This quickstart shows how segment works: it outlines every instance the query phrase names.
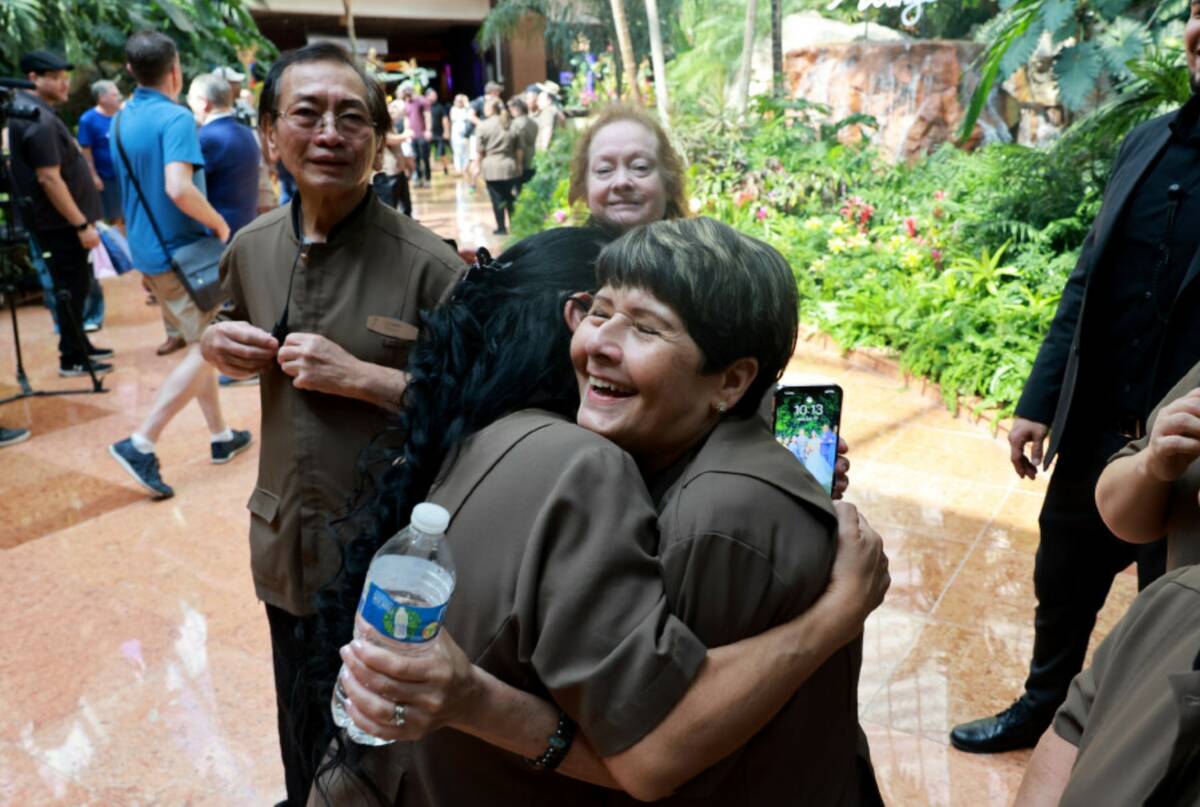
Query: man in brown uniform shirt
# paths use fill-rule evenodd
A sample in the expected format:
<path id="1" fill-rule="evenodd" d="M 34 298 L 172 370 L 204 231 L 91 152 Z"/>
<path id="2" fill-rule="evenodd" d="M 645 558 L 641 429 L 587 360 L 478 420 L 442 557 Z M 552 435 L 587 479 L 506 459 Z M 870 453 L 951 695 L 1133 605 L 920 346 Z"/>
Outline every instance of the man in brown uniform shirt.
<path id="1" fill-rule="evenodd" d="M 327 525 L 351 500 L 360 452 L 388 426 L 387 412 L 398 409 L 405 385 L 406 342 L 415 336 L 420 310 L 434 307 L 450 290 L 463 266 L 454 251 L 434 234 L 377 200 L 368 185 L 390 124 L 382 89 L 335 46 L 313 45 L 287 55 L 273 66 L 261 97 L 260 122 L 263 138 L 297 180 L 298 194 L 289 205 L 260 218 L 240 231 L 223 258 L 221 275 L 234 305 L 230 320 L 210 327 L 203 340 L 204 356 L 228 375 L 261 374 L 262 438 L 258 483 L 247 505 L 251 512 L 251 565 L 257 593 L 266 606 L 272 636 L 280 736 L 290 804 L 304 804 L 317 759 L 321 718 L 296 687 L 312 641 L 313 594 L 332 579 L 340 565 L 340 549 Z"/>

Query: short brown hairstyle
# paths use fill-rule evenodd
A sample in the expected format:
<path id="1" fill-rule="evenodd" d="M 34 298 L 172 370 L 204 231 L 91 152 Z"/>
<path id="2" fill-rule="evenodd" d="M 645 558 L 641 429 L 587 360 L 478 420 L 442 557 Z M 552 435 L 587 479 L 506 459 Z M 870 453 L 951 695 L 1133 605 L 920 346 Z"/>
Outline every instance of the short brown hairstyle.
<path id="1" fill-rule="evenodd" d="M 636 227 L 602 249 L 596 264 L 597 287 L 635 288 L 647 291 L 678 314 L 704 357 L 702 375 L 724 370 L 740 358 L 752 357 L 758 361 L 758 374 L 729 414 L 736 417 L 753 417 L 763 396 L 782 374 L 794 350 L 798 332 L 798 293 L 794 276 L 785 258 L 774 248 L 712 218 L 657 221 Z"/>
<path id="2" fill-rule="evenodd" d="M 664 220 L 685 218 L 689 215 L 683 160 L 673 146 L 669 137 L 655 116 L 642 107 L 624 103 L 612 103 L 602 108 L 591 125 L 576 142 L 570 166 L 569 203 L 574 204 L 583 200 L 586 204 L 589 155 L 590 146 L 596 134 L 607 125 L 620 121 L 631 121 L 642 125 L 653 133 L 658 143 L 658 167 L 667 196 Z"/>

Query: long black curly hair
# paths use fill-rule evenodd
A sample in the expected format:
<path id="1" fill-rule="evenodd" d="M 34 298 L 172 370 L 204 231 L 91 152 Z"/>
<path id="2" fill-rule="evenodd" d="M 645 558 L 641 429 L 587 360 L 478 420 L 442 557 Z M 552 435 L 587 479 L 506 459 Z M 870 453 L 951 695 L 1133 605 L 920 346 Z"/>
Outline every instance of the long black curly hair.
<path id="1" fill-rule="evenodd" d="M 361 487 L 345 516 L 330 525 L 340 543 L 344 543 L 342 566 L 335 580 L 316 594 L 315 651 L 294 696 L 314 698 L 313 712 L 323 716 L 327 752 L 316 773 L 320 793 L 326 795 L 320 778 L 338 768 L 353 776 L 358 766 L 358 746 L 345 740 L 333 724 L 328 706 L 340 664 L 338 649 L 352 638 L 356 608 L 371 559 L 382 544 L 408 522 L 414 505 L 422 501 L 463 440 L 507 414 L 534 406 L 573 418 L 580 402 L 569 355 L 570 334 L 563 321 L 563 307 L 574 292 L 594 289 L 594 259 L 613 235 L 590 228 L 559 228 L 524 239 L 496 259 L 477 262 L 446 303 L 423 316 L 420 334 L 408 361 L 409 378 L 402 411 L 388 431 L 406 436 L 400 448 L 380 448 L 390 441 L 381 439 L 360 458 Z M 365 789 L 373 786 L 361 775 L 357 780 Z"/>

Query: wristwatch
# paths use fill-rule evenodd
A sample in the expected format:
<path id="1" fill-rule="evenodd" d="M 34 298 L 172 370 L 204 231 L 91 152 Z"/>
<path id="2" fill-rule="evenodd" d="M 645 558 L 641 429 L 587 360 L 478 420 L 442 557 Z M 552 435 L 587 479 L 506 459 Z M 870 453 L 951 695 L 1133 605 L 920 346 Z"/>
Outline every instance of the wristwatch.
<path id="1" fill-rule="evenodd" d="M 77 232 L 81 232 L 87 229 L 92 223 L 89 221 L 85 220 L 85 222 L 81 224 L 76 226 L 75 229 Z"/>

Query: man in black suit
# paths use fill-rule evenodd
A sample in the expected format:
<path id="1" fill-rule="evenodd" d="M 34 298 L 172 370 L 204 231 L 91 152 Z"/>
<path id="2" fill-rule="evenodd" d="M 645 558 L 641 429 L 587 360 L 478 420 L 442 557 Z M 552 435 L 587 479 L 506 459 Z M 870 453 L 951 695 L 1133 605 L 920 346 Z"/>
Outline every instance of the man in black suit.
<path id="1" fill-rule="evenodd" d="M 1019 402 L 1010 437 L 1013 464 L 1019 476 L 1032 478 L 1059 456 L 1039 518 L 1040 538 L 1033 575 L 1037 600 L 1033 657 L 1023 696 L 1001 714 L 957 726 L 951 733 L 951 744 L 966 752 L 996 752 L 1035 745 L 1081 668 L 1095 619 L 1117 573 L 1136 560 L 1140 589 L 1164 572 L 1165 543 L 1137 546 L 1121 542 L 1104 526 L 1094 503 L 1095 484 L 1109 456 L 1131 439 L 1142 436 L 1149 411 L 1200 357 L 1200 124 L 1200 0 L 1192 0 L 1185 39 L 1193 97 L 1183 108 L 1137 127 L 1121 145 L 1098 217 L 1088 235 Z"/>

